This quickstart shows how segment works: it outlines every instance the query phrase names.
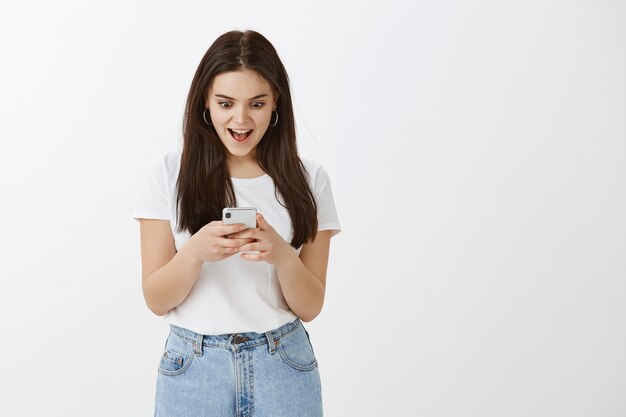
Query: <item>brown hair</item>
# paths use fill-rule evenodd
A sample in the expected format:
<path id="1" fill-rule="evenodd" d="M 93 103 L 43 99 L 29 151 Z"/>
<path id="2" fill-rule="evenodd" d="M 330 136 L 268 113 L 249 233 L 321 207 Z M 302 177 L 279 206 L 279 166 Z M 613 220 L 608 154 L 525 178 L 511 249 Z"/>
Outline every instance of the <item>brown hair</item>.
<path id="1" fill-rule="evenodd" d="M 226 161 L 226 148 L 219 138 L 213 126 L 205 123 L 203 117 L 208 91 L 215 76 L 222 73 L 246 69 L 255 71 L 269 83 L 277 100 L 276 110 L 280 116 L 276 126 L 268 128 L 256 149 L 257 161 L 261 169 L 274 180 L 276 200 L 288 210 L 293 228 L 293 238 L 290 244 L 294 249 L 315 238 L 317 231 L 317 204 L 307 181 L 308 175 L 297 151 L 295 126 L 288 75 L 274 48 L 268 40 L 256 31 L 230 31 L 217 38 L 204 55 L 193 78 L 187 100 L 183 122 L 183 148 L 177 186 L 178 231 L 188 230 L 192 235 L 212 220 L 220 220 L 223 207 L 236 207 L 237 203 Z"/>

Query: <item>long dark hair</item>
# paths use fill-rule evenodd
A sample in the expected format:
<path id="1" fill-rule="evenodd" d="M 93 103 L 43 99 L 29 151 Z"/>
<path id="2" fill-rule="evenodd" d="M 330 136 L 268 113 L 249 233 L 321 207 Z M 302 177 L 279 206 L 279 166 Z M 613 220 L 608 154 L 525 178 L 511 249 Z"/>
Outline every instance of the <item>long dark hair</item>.
<path id="1" fill-rule="evenodd" d="M 204 55 L 193 78 L 187 100 L 183 122 L 183 148 L 177 186 L 178 231 L 188 230 L 192 235 L 212 220 L 220 220 L 223 207 L 236 207 L 237 203 L 226 161 L 226 148 L 219 138 L 215 129 L 204 122 L 203 116 L 209 88 L 215 76 L 227 72 L 246 69 L 255 71 L 269 83 L 277 100 L 278 124 L 268 129 L 256 148 L 258 166 L 274 180 L 276 200 L 288 210 L 293 228 L 293 237 L 290 243 L 295 249 L 308 241 L 314 240 L 318 226 L 316 200 L 307 182 L 308 175 L 297 151 L 295 126 L 288 75 L 273 46 L 267 39 L 257 32 L 250 31 L 230 31 L 217 38 Z"/>

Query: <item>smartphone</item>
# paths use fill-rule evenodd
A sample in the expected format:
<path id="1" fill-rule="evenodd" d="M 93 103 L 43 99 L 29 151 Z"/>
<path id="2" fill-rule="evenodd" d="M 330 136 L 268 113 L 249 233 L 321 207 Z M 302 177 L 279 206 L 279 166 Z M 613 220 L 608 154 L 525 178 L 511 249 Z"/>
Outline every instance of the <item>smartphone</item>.
<path id="1" fill-rule="evenodd" d="M 256 208 L 250 207 L 228 207 L 223 209 L 222 217 L 222 221 L 224 225 L 234 224 L 238 224 L 240 223 L 244 224 L 246 228 L 257 228 L 256 217 L 257 212 Z"/>

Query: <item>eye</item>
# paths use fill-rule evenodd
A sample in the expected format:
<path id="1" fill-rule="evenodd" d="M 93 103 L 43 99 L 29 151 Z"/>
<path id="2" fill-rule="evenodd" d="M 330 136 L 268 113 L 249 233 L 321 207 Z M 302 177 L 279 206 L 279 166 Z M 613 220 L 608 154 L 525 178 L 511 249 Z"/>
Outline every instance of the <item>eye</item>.
<path id="1" fill-rule="evenodd" d="M 232 103 L 231 102 L 223 101 L 222 102 L 218 102 L 219 106 L 220 106 L 225 109 L 232 107 Z"/>
<path id="2" fill-rule="evenodd" d="M 258 109 L 262 108 L 265 104 L 264 102 L 252 102 L 251 106 L 256 109 Z"/>

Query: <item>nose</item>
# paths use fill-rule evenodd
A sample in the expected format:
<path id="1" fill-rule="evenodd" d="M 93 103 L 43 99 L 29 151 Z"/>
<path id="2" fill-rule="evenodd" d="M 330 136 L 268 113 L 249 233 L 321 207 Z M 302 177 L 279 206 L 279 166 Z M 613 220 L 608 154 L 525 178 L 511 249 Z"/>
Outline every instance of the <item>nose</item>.
<path id="1" fill-rule="evenodd" d="M 240 123 L 242 124 L 246 122 L 248 117 L 248 109 L 244 106 L 238 106 L 233 117 L 233 118 L 236 123 Z"/>

